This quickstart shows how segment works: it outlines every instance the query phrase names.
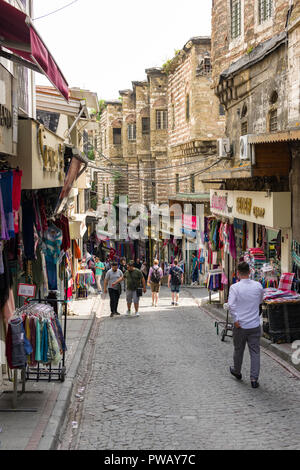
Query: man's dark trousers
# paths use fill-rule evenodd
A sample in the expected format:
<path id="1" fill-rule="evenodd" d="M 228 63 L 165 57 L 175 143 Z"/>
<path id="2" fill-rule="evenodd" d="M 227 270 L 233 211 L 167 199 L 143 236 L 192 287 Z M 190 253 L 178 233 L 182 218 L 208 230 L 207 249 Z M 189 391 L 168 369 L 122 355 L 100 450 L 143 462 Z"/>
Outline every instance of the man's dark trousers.
<path id="1" fill-rule="evenodd" d="M 114 289 L 110 288 L 109 290 L 110 302 L 111 313 L 115 314 L 116 313 L 117 313 L 118 306 L 120 295 L 120 294 L 119 290 Z"/>
<path id="2" fill-rule="evenodd" d="M 244 353 L 246 344 L 248 344 L 249 351 L 251 360 L 251 370 L 250 377 L 252 381 L 258 380 L 260 371 L 260 349 L 261 327 L 256 328 L 252 329 L 244 329 L 235 327 L 233 330 L 234 358 L 234 370 L 236 374 L 240 374 L 242 366 Z"/>

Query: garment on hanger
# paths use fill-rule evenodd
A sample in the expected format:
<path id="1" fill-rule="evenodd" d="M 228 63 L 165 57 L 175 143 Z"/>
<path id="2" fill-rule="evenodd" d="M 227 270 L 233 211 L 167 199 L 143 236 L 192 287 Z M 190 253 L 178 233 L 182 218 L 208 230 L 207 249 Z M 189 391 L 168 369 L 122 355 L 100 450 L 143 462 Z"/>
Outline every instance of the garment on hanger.
<path id="1" fill-rule="evenodd" d="M 0 172 L 0 185 L 2 194 L 3 206 L 4 211 L 8 230 L 9 238 L 13 238 L 15 236 L 14 227 L 13 204 L 13 196 L 12 192 L 13 188 L 13 171 Z"/>
<path id="2" fill-rule="evenodd" d="M 12 204 L 14 223 L 14 230 L 15 234 L 19 234 L 19 212 L 21 200 L 21 185 L 22 175 L 23 175 L 22 171 L 16 170 L 14 171 L 13 172 L 13 183 L 12 200 Z"/>

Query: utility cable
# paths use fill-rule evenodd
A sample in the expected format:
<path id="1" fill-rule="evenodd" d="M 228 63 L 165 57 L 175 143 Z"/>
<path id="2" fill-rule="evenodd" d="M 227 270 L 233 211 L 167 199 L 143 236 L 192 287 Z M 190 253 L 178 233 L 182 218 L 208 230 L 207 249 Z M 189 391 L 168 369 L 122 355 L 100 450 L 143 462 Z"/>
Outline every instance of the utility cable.
<path id="1" fill-rule="evenodd" d="M 67 4 L 64 6 L 58 9 L 44 15 L 33 19 L 32 21 L 36 21 L 37 20 L 42 19 L 49 16 L 54 14 L 78 2 L 80 0 L 75 0 L 71 2 L 72 3 Z"/>

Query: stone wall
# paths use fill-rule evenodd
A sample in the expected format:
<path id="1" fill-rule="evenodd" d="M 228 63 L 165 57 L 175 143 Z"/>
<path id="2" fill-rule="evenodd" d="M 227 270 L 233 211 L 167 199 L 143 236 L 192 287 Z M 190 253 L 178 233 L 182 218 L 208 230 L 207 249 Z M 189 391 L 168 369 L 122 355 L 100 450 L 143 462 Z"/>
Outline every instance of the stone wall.
<path id="1" fill-rule="evenodd" d="M 230 0 L 213 0 L 212 13 L 212 50 L 213 78 L 214 86 L 217 86 L 220 74 L 223 70 L 227 69 L 230 64 L 254 48 L 260 43 L 269 39 L 284 30 L 289 8 L 289 0 L 279 0 L 273 1 L 274 8 L 272 18 L 259 25 L 258 16 L 258 2 L 251 0 L 241 0 L 242 12 L 242 34 L 236 39 L 232 41 L 231 36 Z"/>

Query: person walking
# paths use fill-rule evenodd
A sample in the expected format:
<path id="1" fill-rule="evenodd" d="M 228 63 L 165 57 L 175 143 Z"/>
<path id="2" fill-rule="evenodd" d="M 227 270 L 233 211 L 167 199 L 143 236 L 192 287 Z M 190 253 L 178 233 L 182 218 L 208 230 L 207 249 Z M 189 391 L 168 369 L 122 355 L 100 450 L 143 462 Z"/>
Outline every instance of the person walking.
<path id="1" fill-rule="evenodd" d="M 150 269 L 148 279 L 148 284 L 151 288 L 152 296 L 152 306 L 153 306 L 157 307 L 160 289 L 161 285 L 161 281 L 163 276 L 163 272 L 161 268 L 159 266 L 159 262 L 158 260 L 154 260 L 153 268 L 152 266 Z"/>
<path id="2" fill-rule="evenodd" d="M 193 253 L 192 256 L 192 281 L 191 285 L 193 286 L 197 285 L 197 284 L 199 280 L 199 265 L 198 260 L 196 254 Z"/>
<path id="3" fill-rule="evenodd" d="M 141 270 L 142 264 L 141 260 L 139 259 L 141 258 L 137 258 L 135 262 L 134 263 L 134 267 L 139 270 Z"/>
<path id="4" fill-rule="evenodd" d="M 122 271 L 123 277 L 124 275 L 127 270 L 127 265 L 126 260 L 125 258 L 121 258 L 120 263 L 119 269 Z M 125 279 L 122 281 L 123 285 L 124 293 L 126 290 L 126 284 Z"/>
<path id="5" fill-rule="evenodd" d="M 264 293 L 262 285 L 258 282 L 249 279 L 250 273 L 250 267 L 247 263 L 243 262 L 238 265 L 238 276 L 241 281 L 230 287 L 228 304 L 234 326 L 233 331 L 234 357 L 233 355 L 234 366 L 230 368 L 230 373 L 239 380 L 243 380 L 241 372 L 245 348 L 247 343 L 251 361 L 250 382 L 251 381 L 252 388 L 259 388 L 259 382 L 258 382 L 260 371 L 260 340 L 261 336 L 260 315 L 260 304 L 262 304 Z"/>
<path id="6" fill-rule="evenodd" d="M 183 283 L 183 271 L 178 265 L 178 261 L 176 258 L 174 261 L 174 266 L 172 266 L 169 272 L 168 281 L 168 287 L 171 288 L 172 298 L 172 305 L 178 306 L 179 302 L 179 297 L 181 286 Z"/>
<path id="7" fill-rule="evenodd" d="M 126 314 L 127 316 L 131 315 L 131 309 L 132 303 L 134 303 L 135 311 L 135 316 L 140 317 L 139 310 L 139 303 L 142 292 L 146 293 L 146 285 L 144 277 L 141 271 L 134 267 L 134 261 L 130 261 L 127 266 L 127 271 L 123 274 L 125 275 L 115 283 L 120 283 L 124 278 L 126 281 L 126 297 L 128 309 Z"/>
<path id="8" fill-rule="evenodd" d="M 97 257 L 96 256 L 95 263 L 95 275 L 98 292 L 98 294 L 100 294 L 102 293 L 102 289 L 101 282 L 105 267 L 104 263 L 100 261 L 101 260 Z"/>
<path id="9" fill-rule="evenodd" d="M 143 261 L 141 269 L 141 271 L 145 279 L 146 282 L 148 278 L 148 267 L 146 261 Z"/>
<path id="10" fill-rule="evenodd" d="M 121 286 L 118 281 L 122 280 L 123 276 L 122 271 L 118 269 L 118 265 L 117 261 L 112 263 L 112 268 L 107 272 L 104 283 L 104 292 L 106 295 L 108 290 L 110 298 L 111 317 L 121 314 L 117 310 L 120 297 L 121 293 Z"/>

